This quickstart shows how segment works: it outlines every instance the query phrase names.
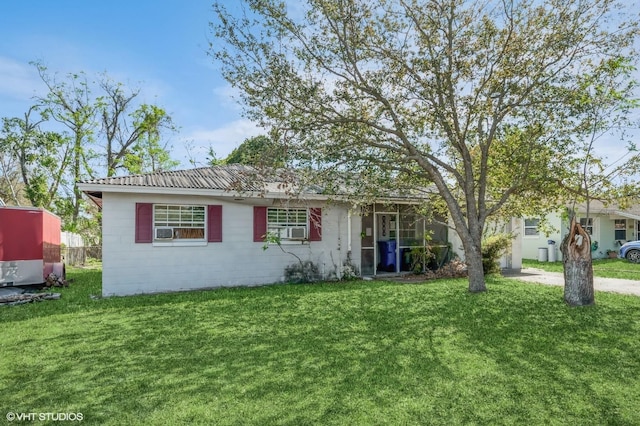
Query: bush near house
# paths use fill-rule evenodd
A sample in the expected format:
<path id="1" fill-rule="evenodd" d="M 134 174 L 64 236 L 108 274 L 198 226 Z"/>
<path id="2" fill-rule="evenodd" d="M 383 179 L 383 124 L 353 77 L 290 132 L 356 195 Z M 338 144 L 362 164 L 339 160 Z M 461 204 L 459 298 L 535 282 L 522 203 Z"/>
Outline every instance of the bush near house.
<path id="1" fill-rule="evenodd" d="M 488 293 L 468 294 L 464 278 L 414 284 L 368 281 L 237 288 L 181 293 L 92 299 L 89 295 L 100 294 L 100 270 L 69 270 L 69 277 L 74 279 L 69 288 L 63 288 L 61 300 L 0 309 L 0 377 L 3 412 L 82 412 L 84 424 L 382 424 L 640 424 L 640 344 L 639 297 L 599 293 L 598 305 L 580 310 L 562 304 L 562 288 L 533 285 L 494 276 L 488 278 Z"/>
<path id="2" fill-rule="evenodd" d="M 513 237 L 509 234 L 495 234 L 497 235 L 492 235 L 483 240 L 482 245 L 482 256 L 483 270 L 485 275 L 492 274 L 496 274 L 500 273 L 499 259 L 511 246 Z"/>

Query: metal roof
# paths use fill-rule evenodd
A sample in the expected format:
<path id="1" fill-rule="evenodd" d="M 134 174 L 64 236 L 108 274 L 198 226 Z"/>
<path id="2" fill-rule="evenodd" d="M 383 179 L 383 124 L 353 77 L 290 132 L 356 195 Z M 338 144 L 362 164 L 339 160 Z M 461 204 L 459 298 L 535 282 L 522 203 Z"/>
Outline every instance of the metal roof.
<path id="1" fill-rule="evenodd" d="M 159 192 L 165 193 L 190 191 L 211 193 L 208 191 L 229 194 L 229 196 L 254 196 L 274 198 L 309 197 L 324 199 L 329 197 L 322 186 L 314 183 L 302 183 L 300 172 L 293 169 L 281 169 L 275 170 L 259 169 L 249 166 L 234 164 L 196 168 L 184 170 L 156 172 L 136 175 L 107 177 L 79 182 L 78 187 L 100 207 L 102 203 L 103 192 L 144 192 L 145 188 L 150 192 Z M 397 189 L 385 195 L 381 194 L 379 200 L 415 203 L 425 199 L 425 193 L 410 191 L 399 191 Z M 338 185 L 338 191 L 332 192 L 333 197 L 349 198 L 350 194 L 354 195 L 353 190 L 349 191 L 345 185 Z"/>
<path id="2" fill-rule="evenodd" d="M 218 166 L 204 167 L 186 170 L 166 171 L 135 175 L 98 178 L 81 182 L 83 184 L 114 186 L 148 187 L 163 188 L 202 189 L 256 191 L 265 190 L 265 183 L 273 182 L 274 179 L 266 178 L 255 169 L 247 166 L 237 165 L 229 165 L 227 166 Z"/>

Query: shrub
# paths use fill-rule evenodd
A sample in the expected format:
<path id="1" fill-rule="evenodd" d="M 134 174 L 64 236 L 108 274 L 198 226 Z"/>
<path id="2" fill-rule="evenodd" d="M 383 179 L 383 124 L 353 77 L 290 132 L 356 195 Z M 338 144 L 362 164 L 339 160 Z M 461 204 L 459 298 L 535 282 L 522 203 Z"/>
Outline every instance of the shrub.
<path id="1" fill-rule="evenodd" d="M 359 268 L 355 265 L 351 263 L 349 264 L 345 263 L 342 267 L 341 276 L 341 280 L 346 281 L 350 281 L 359 279 Z"/>
<path id="2" fill-rule="evenodd" d="M 433 245 L 429 247 L 432 254 L 432 258 L 427 265 L 428 269 L 435 270 L 439 269 L 448 262 L 449 262 L 458 256 L 451 256 L 452 250 L 451 243 L 447 243 L 447 245 Z"/>
<path id="3" fill-rule="evenodd" d="M 435 254 L 431 250 L 431 248 L 427 246 L 428 247 L 413 247 L 411 250 L 411 270 L 416 274 L 420 274 L 429 268 L 430 263 L 435 259 Z"/>
<path id="4" fill-rule="evenodd" d="M 500 273 L 499 258 L 511 248 L 512 235 L 503 233 L 490 236 L 483 241 L 482 247 L 483 270 L 485 275 L 489 274 Z"/>
<path id="5" fill-rule="evenodd" d="M 360 272 L 358 266 L 354 264 L 351 258 L 351 254 L 350 251 L 347 255 L 347 259 L 344 262 L 341 269 L 341 280 L 346 281 L 350 281 L 355 280 L 360 278 Z"/>
<path id="6" fill-rule="evenodd" d="M 318 266 L 308 259 L 307 261 L 301 261 L 290 265 L 285 268 L 285 281 L 291 283 L 307 283 L 317 281 L 320 277 Z"/>

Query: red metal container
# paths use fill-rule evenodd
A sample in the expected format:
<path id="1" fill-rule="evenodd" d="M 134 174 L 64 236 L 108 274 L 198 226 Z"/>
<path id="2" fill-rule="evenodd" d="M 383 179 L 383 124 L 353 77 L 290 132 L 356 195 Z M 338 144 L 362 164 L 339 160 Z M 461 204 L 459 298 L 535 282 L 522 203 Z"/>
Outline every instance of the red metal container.
<path id="1" fill-rule="evenodd" d="M 61 261 L 60 243 L 61 239 L 61 221 L 59 217 L 41 208 L 0 206 L 0 287 L 5 286 L 39 284 L 43 283 L 51 272 L 64 279 L 65 271 L 64 265 Z"/>

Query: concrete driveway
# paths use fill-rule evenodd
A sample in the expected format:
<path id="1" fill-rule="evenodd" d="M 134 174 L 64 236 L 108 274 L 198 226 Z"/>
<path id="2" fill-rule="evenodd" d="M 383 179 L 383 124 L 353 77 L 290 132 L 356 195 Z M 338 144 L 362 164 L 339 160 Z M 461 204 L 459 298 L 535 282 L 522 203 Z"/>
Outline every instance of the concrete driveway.
<path id="1" fill-rule="evenodd" d="M 594 277 L 594 289 L 597 291 L 603 291 L 635 295 L 640 296 L 640 281 L 621 279 Z M 538 283 L 548 285 L 564 286 L 564 278 L 562 273 L 547 272 L 542 270 L 531 268 L 523 268 L 521 272 L 517 274 L 509 275 L 509 277 L 515 278 L 524 281 Z"/>

